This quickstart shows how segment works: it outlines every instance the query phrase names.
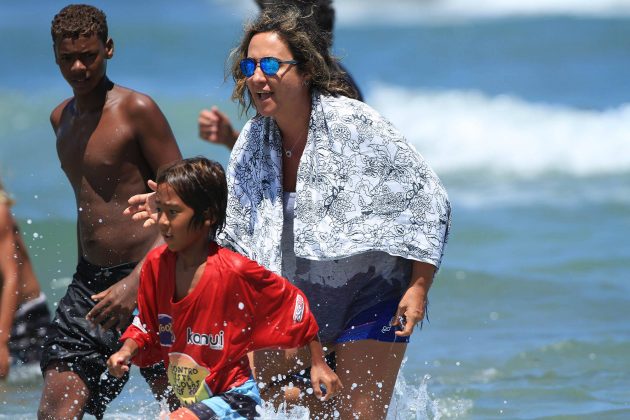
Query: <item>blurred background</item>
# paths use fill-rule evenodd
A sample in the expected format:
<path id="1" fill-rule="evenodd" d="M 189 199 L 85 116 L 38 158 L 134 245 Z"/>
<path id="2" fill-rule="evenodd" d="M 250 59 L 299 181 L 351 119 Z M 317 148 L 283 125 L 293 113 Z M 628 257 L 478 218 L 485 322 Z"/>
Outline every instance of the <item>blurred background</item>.
<path id="1" fill-rule="evenodd" d="M 443 265 L 432 288 L 428 323 L 413 336 L 390 409 L 389 419 L 516 419 L 630 419 L 630 275 L 630 51 L 630 0 L 390 0 L 335 0 L 334 51 L 361 87 L 367 103 L 394 122 L 442 178 L 453 204 L 453 226 Z M 55 105 L 73 94 L 55 66 L 49 22 L 66 1 L 2 0 L 0 14 L 0 177 L 17 202 L 14 207 L 38 275 L 52 305 L 62 296 L 76 265 L 75 206 L 73 194 L 58 162 L 48 116 Z M 197 114 L 215 103 L 231 117 L 238 129 L 247 119 L 229 99 L 232 85 L 225 72 L 225 59 L 240 37 L 243 22 L 258 12 L 253 0 L 137 1 L 92 1 L 106 12 L 116 52 L 107 69 L 112 81 L 153 96 L 167 116 L 185 157 L 201 154 L 227 164 L 228 150 L 197 139 Z M 13 372 L 8 383 L 0 384 L 0 418 L 33 418 L 41 390 L 41 377 L 36 369 Z M 107 413 L 110 418 L 154 418 L 160 409 L 137 373 Z M 267 408 L 263 418 L 303 418 L 304 412 L 276 413 Z"/>

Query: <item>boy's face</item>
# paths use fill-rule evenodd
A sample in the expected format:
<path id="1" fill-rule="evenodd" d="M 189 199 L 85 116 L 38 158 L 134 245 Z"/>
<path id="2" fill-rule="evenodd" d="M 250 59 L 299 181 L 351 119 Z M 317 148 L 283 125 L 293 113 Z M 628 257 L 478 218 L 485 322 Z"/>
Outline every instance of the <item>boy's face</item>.
<path id="1" fill-rule="evenodd" d="M 158 187 L 156 195 L 156 204 L 158 215 L 158 223 L 160 231 L 169 249 L 174 252 L 179 252 L 184 251 L 197 244 L 206 243 L 208 239 L 210 222 L 206 221 L 203 226 L 198 228 L 190 227 L 190 222 L 194 214 L 194 210 L 185 204 L 170 185 L 161 182 Z"/>
<path id="2" fill-rule="evenodd" d="M 113 41 L 109 38 L 105 44 L 95 34 L 87 37 L 82 36 L 76 39 L 70 38 L 62 38 L 57 40 L 54 45 L 55 59 L 65 80 L 69 83 L 75 95 L 87 94 L 96 88 L 106 73 L 106 60 L 110 59 L 113 55 Z"/>

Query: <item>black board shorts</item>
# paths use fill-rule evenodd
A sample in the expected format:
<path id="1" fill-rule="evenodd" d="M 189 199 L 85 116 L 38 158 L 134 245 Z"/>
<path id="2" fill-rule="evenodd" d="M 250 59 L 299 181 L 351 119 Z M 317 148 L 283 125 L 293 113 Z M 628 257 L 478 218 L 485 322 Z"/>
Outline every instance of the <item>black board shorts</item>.
<path id="1" fill-rule="evenodd" d="M 86 412 L 98 418 L 102 418 L 107 406 L 121 391 L 128 379 L 128 372 L 121 379 L 108 374 L 106 362 L 109 356 L 118 350 L 122 345 L 119 341 L 121 333 L 114 329 L 105 330 L 100 326 L 95 326 L 85 319 L 86 314 L 97 304 L 90 297 L 107 289 L 132 272 L 137 263 L 130 263 L 106 268 L 94 265 L 82 258 L 77 265 L 76 271 L 64 297 L 59 301 L 52 324 L 49 329 L 40 365 L 43 373 L 48 369 L 53 368 L 59 371 L 72 371 L 81 378 L 90 391 L 90 398 L 85 408 Z M 158 373 L 142 372 L 145 377 L 166 375 L 163 363 L 143 370 L 157 369 Z"/>

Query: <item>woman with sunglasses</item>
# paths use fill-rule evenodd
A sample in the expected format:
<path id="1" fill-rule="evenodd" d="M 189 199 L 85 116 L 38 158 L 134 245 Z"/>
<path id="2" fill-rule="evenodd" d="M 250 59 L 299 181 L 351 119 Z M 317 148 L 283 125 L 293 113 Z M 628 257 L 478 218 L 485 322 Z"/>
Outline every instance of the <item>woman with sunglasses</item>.
<path id="1" fill-rule="evenodd" d="M 329 52 L 327 40 L 311 19 L 303 19 L 296 8 L 268 9 L 246 28 L 241 44 L 232 52 L 233 97 L 247 110 L 253 105 L 258 114 L 247 123 L 234 146 L 228 167 L 229 203 L 224 243 L 291 280 L 306 293 L 320 328 L 320 338 L 336 361 L 336 371 L 345 387 L 335 399 L 337 407 L 325 407 L 319 402 L 308 403 L 313 413 L 336 409 L 343 418 L 384 418 L 410 335 L 425 315 L 428 292 L 442 255 L 450 222 L 450 204 L 438 177 L 395 128 L 370 107 L 351 98 L 355 94 Z M 288 376 L 283 385 L 299 385 L 306 361 L 302 354 L 293 360 L 280 353 L 268 352 L 254 356 L 258 377 L 267 384 L 267 399 L 275 395 L 271 385 L 282 374 Z"/>
<path id="2" fill-rule="evenodd" d="M 232 74 L 236 84 L 232 96 L 247 110 L 253 105 L 257 114 L 245 125 L 232 151 L 228 167 L 228 202 L 226 226 L 217 240 L 295 283 L 306 295 L 320 327 L 320 339 L 344 387 L 337 396 L 327 402 L 316 401 L 304 377 L 308 377 L 309 355 L 271 351 L 255 353 L 254 363 L 263 399 L 280 402 L 291 389 L 300 393 L 299 405 L 308 405 L 313 418 L 338 411 L 342 418 L 385 418 L 401 363 L 413 328 L 423 320 L 433 276 L 439 266 L 450 225 L 450 203 L 438 178 L 419 154 L 391 124 L 370 107 L 352 98 L 353 93 L 329 52 L 326 38 L 311 19 L 304 19 L 294 7 L 279 9 L 266 9 L 246 29 L 241 43 L 232 53 Z M 135 219 L 143 219 L 152 210 L 147 195 L 132 197 L 129 210 Z"/>

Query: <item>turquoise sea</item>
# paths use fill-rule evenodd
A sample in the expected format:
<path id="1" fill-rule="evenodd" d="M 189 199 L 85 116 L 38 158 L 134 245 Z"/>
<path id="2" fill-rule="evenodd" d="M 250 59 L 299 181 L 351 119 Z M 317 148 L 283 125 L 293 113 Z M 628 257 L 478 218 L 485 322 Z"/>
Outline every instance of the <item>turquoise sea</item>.
<path id="1" fill-rule="evenodd" d="M 394 419 L 630 419 L 630 99 L 630 0 L 489 0 L 474 2 L 462 0 L 336 0 L 335 49 L 362 89 L 368 103 L 392 120 L 432 165 L 444 181 L 453 203 L 453 227 L 444 262 L 430 295 L 429 323 L 413 335 L 388 418 Z M 52 16 L 67 3 L 54 0 L 2 0 L 0 12 L 0 176 L 17 201 L 14 208 L 42 284 L 52 306 L 63 294 L 76 262 L 74 197 L 58 163 L 48 117 L 53 107 L 71 93 L 54 64 L 49 29 Z M 238 39 L 243 20 L 257 11 L 252 0 L 130 1 L 95 1 L 108 15 L 116 50 L 107 70 L 114 81 L 154 96 L 169 120 L 185 156 L 203 154 L 226 164 L 229 152 L 197 140 L 196 118 L 200 109 L 216 103 L 240 124 L 245 121 L 229 98 L 232 85 L 223 79 L 225 58 Z M 42 383 L 37 369 L 14 370 L 8 383 L 0 383 L 0 419 L 32 419 L 35 415 Z M 160 410 L 137 373 L 109 410 L 106 418 L 155 419 Z M 267 409 L 262 418 L 304 418 L 304 412 L 274 413 Z"/>

